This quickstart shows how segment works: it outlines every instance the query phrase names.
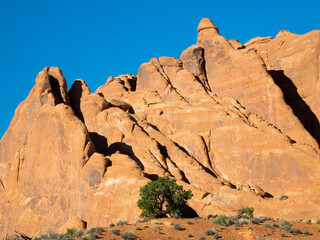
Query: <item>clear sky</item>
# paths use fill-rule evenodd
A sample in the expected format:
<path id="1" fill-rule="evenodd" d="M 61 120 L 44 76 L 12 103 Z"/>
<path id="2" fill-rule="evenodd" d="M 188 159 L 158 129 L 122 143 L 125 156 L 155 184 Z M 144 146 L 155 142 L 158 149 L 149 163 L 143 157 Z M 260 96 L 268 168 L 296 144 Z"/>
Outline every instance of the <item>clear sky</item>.
<path id="1" fill-rule="evenodd" d="M 85 0 L 70 1 L 20 0 L 10 1 L 0 0 L 0 71 L 1 75 L 0 100 L 1 115 L 0 120 L 0 139 L 5 132 L 9 125 L 18 104 L 26 98 L 34 84 L 37 73 L 47 66 L 59 66 L 67 80 L 69 88 L 75 79 L 80 78 L 84 79 L 93 92 L 110 77 L 128 73 L 137 74 L 140 65 L 153 57 L 170 56 L 179 58 L 182 51 L 196 42 L 197 32 L 197 25 L 202 18 L 207 17 L 213 20 L 220 30 L 220 34 L 228 39 L 238 39 L 242 44 L 257 36 L 270 36 L 275 37 L 280 30 L 289 30 L 297 34 L 303 34 L 315 29 L 320 29 L 320 0 L 294 0 L 260 1 L 254 0 L 234 1 L 196 0 L 198 1 L 183 0 L 141 1 Z"/>

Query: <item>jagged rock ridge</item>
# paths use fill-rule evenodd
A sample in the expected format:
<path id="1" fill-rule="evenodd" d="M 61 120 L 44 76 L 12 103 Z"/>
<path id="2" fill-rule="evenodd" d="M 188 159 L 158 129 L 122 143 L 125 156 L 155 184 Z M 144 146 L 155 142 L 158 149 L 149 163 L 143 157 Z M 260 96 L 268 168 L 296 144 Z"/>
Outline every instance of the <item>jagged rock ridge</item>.
<path id="1" fill-rule="evenodd" d="M 180 59 L 168 57 L 155 58 L 140 66 L 138 77 L 130 74 L 112 77 L 93 94 L 82 79 L 75 80 L 68 93 L 66 81 L 58 67 L 47 67 L 40 72 L 36 80 L 36 84 L 25 101 L 20 104 L 10 125 L 0 143 L 0 233 L 9 234 L 16 230 L 32 235 L 53 231 L 64 231 L 67 227 L 104 226 L 121 218 L 130 221 L 141 214 L 136 205 L 139 195 L 139 188 L 159 176 L 174 176 L 184 187 L 193 191 L 195 197 L 190 201 L 191 213 L 203 216 L 210 214 L 231 213 L 241 206 L 253 206 L 257 214 L 293 219 L 300 218 L 316 218 L 319 214 L 319 133 L 320 97 L 319 62 L 319 30 L 299 36 L 286 31 L 280 32 L 276 38 L 256 38 L 243 45 L 237 41 L 224 39 L 210 19 L 204 19 L 199 23 L 197 44 L 182 52 Z M 290 197 L 284 201 L 278 200 L 282 193 Z"/>

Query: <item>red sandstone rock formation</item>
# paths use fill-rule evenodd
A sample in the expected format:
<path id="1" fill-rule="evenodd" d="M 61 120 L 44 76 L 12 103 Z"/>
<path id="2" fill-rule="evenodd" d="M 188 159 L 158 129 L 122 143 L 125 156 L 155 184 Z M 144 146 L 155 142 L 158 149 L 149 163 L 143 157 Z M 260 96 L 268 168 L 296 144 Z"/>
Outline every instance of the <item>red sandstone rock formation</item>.
<path id="1" fill-rule="evenodd" d="M 75 80 L 68 93 L 66 82 L 59 68 L 47 67 L 40 72 L 36 80 L 36 84 L 25 101 L 20 104 L 10 125 L 0 144 L 0 237 L 12 233 L 16 230 L 32 235 L 76 227 L 104 226 L 121 219 L 131 221 L 141 213 L 136 204 L 139 197 L 139 188 L 159 176 L 175 177 L 181 185 L 195 193 L 189 205 L 200 216 L 223 213 L 233 214 L 240 206 L 252 206 L 257 214 L 293 219 L 300 218 L 316 218 L 320 215 L 319 200 L 320 175 L 319 154 L 320 131 L 319 122 L 320 111 L 319 104 L 319 30 L 300 36 L 281 31 L 276 38 L 256 38 L 243 45 L 235 40 L 228 40 L 219 35 L 219 29 L 208 19 L 204 19 L 199 24 L 197 45 L 191 46 L 182 53 L 181 58 L 161 57 L 142 64 L 137 77 L 133 75 L 124 75 L 112 77 L 93 94 L 83 80 Z M 290 197 L 284 201 L 278 200 L 282 193 Z"/>

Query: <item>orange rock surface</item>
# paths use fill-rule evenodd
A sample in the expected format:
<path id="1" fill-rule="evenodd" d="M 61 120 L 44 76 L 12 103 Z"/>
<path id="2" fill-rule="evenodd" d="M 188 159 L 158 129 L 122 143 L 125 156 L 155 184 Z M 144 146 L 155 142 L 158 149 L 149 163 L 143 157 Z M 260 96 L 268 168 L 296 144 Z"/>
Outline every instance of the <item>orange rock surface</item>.
<path id="1" fill-rule="evenodd" d="M 169 57 L 154 58 L 141 65 L 137 76 L 129 74 L 111 78 L 93 94 L 83 79 L 75 80 L 68 93 L 65 79 L 59 67 L 46 67 L 37 75 L 36 83 L 29 95 L 18 107 L 8 129 L 0 143 L 0 238 L 17 231 L 32 235 L 81 227 L 105 226 L 120 219 L 132 222 L 141 212 L 136 203 L 139 198 L 139 188 L 160 176 L 174 177 L 186 189 L 191 189 L 194 196 L 189 202 L 193 215 L 206 216 L 210 214 L 235 214 L 235 209 L 245 206 L 254 207 L 256 214 L 292 219 L 316 219 L 320 214 L 320 158 L 319 154 L 320 128 L 319 31 L 315 31 L 299 36 L 286 31 L 280 32 L 275 39 L 258 37 L 243 45 L 235 40 L 228 40 L 219 35 L 218 27 L 209 19 L 203 19 L 199 25 L 198 43 L 182 52 L 180 59 Z M 289 196 L 285 201 L 278 200 L 282 194 Z"/>

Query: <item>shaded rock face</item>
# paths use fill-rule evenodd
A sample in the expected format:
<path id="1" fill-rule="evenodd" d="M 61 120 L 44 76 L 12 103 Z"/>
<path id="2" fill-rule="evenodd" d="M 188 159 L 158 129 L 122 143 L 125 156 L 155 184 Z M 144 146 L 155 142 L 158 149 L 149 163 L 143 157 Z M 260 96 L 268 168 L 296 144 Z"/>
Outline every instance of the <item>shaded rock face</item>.
<path id="1" fill-rule="evenodd" d="M 277 35 L 275 39 L 268 39 L 268 41 L 258 42 L 249 42 L 245 44 L 248 49 L 254 49 L 263 59 L 266 65 L 267 70 L 273 79 L 276 85 L 282 90 L 284 97 L 286 103 L 301 122 L 307 131 L 320 143 L 320 126 L 319 122 L 320 116 L 320 110 L 319 106 L 320 102 L 320 72 L 319 67 L 320 35 L 320 31 L 313 31 L 303 35 L 297 35 L 287 31 L 280 31 Z"/>
<path id="2" fill-rule="evenodd" d="M 61 70 L 56 67 L 46 67 L 38 74 L 35 85 L 26 100 L 19 105 L 8 129 L 0 143 L 0 237 L 11 234 L 16 230 L 31 235 L 47 233 L 51 231 L 64 231 L 68 228 L 81 228 L 107 225 L 120 219 L 132 222 L 141 212 L 137 205 L 140 187 L 160 176 L 174 177 L 186 189 L 191 189 L 194 195 L 189 204 L 193 213 L 202 216 L 210 214 L 235 214 L 235 210 L 243 206 L 253 206 L 256 214 L 290 219 L 305 218 L 316 218 L 320 215 L 319 200 L 320 170 L 319 155 L 319 30 L 300 36 L 285 31 L 280 32 L 275 39 L 259 37 L 243 45 L 235 40 L 227 40 L 219 35 L 219 30 L 210 19 L 204 19 L 199 23 L 197 44 L 182 52 L 180 59 L 165 57 L 155 58 L 141 65 L 137 76 L 130 74 L 112 77 L 93 93 L 82 79 L 75 80 L 69 91 Z M 284 201 L 278 200 L 282 193 L 290 197 Z M 304 43 L 308 48 L 301 48 Z"/>

